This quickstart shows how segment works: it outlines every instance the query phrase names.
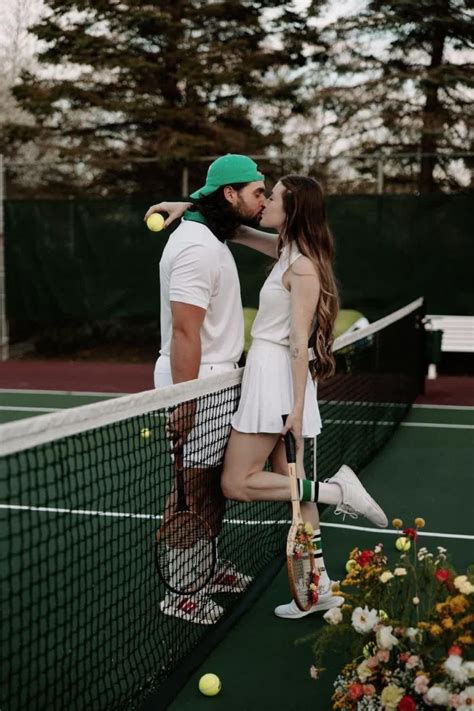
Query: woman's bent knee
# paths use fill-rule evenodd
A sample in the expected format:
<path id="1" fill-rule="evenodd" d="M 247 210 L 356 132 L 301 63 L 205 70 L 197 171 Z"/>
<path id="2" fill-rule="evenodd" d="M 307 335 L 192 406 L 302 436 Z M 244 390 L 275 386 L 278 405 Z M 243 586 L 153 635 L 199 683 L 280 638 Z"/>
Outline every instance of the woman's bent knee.
<path id="1" fill-rule="evenodd" d="M 244 502 L 249 500 L 246 494 L 246 488 L 243 482 L 236 480 L 231 477 L 224 474 L 221 480 L 221 489 L 223 494 L 225 498 Z"/>

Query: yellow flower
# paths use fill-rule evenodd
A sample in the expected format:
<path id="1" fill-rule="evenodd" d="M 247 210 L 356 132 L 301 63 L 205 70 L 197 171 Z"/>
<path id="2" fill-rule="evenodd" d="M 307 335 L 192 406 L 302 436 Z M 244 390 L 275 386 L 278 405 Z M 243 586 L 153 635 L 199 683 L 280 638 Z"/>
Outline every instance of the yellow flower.
<path id="1" fill-rule="evenodd" d="M 468 645 L 472 645 L 474 642 L 474 638 L 468 632 L 467 634 L 461 635 L 456 641 L 462 644 Z"/>
<path id="2" fill-rule="evenodd" d="M 429 627 L 429 629 L 430 633 L 434 636 L 439 636 L 441 635 L 443 631 L 440 625 L 436 624 L 434 624 Z"/>
<path id="3" fill-rule="evenodd" d="M 304 527 L 304 532 L 309 536 L 313 537 L 314 533 L 314 530 L 312 524 L 309 522 L 305 522 Z"/>
<path id="4" fill-rule="evenodd" d="M 384 708 L 388 710 L 396 709 L 399 703 L 404 695 L 404 691 L 400 687 L 390 684 L 384 688 L 381 695 L 381 701 Z"/>
<path id="5" fill-rule="evenodd" d="M 461 595 L 456 595 L 455 597 L 448 599 L 447 604 L 451 610 L 453 614 L 460 614 L 466 611 L 469 606 L 469 602 L 465 596 Z"/>
<path id="6" fill-rule="evenodd" d="M 442 626 L 446 629 L 452 629 L 454 625 L 453 621 L 451 617 L 445 617 L 447 618 L 443 618 L 441 622 Z"/>
<path id="7" fill-rule="evenodd" d="M 471 614 L 471 615 L 466 616 L 460 620 L 458 624 L 462 627 L 470 625 L 474 620 L 474 615 Z"/>
<path id="8" fill-rule="evenodd" d="M 403 526 L 403 522 L 402 520 L 398 518 L 394 518 L 392 521 L 392 523 L 393 527 L 399 529 Z"/>
<path id="9" fill-rule="evenodd" d="M 380 576 L 380 581 L 385 584 L 386 583 L 395 576 L 390 572 L 392 571 L 384 571 Z"/>
<path id="10" fill-rule="evenodd" d="M 414 522 L 416 527 L 418 528 L 422 528 L 424 527 L 426 522 L 425 521 L 423 518 L 419 517 L 417 517 Z"/>

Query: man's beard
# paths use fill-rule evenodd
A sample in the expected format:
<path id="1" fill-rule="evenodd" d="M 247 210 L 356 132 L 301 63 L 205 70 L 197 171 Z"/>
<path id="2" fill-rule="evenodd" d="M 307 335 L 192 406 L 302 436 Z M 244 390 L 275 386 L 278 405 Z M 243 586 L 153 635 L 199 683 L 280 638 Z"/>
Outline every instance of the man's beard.
<path id="1" fill-rule="evenodd" d="M 254 228 L 258 228 L 261 220 L 262 212 L 259 213 L 255 216 L 250 216 L 246 214 L 238 207 L 232 209 L 232 211 L 237 220 L 239 225 L 242 225 Z"/>

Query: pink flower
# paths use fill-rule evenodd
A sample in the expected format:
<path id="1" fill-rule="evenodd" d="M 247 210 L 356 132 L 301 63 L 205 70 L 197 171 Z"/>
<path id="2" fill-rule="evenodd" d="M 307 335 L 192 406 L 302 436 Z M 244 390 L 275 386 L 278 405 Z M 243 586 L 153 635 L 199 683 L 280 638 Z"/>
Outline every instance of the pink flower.
<path id="1" fill-rule="evenodd" d="M 388 662 L 390 657 L 390 653 L 388 649 L 381 649 L 377 650 L 376 655 L 375 655 L 379 662 L 384 663 Z"/>
<path id="2" fill-rule="evenodd" d="M 448 655 L 457 656 L 462 656 L 462 649 L 457 645 L 453 645 L 449 648 L 448 653 Z"/>
<path id="3" fill-rule="evenodd" d="M 319 675 L 319 671 L 313 664 L 310 668 L 310 674 L 311 678 L 315 680 L 318 679 Z"/>
<path id="4" fill-rule="evenodd" d="M 374 695 L 376 691 L 375 686 L 371 684 L 368 684 L 363 686 L 364 695 L 369 697 Z"/>
<path id="5" fill-rule="evenodd" d="M 408 669 L 412 669 L 420 665 L 420 660 L 418 656 L 416 655 L 410 655 L 406 662 L 406 666 Z"/>
<path id="6" fill-rule="evenodd" d="M 407 662 L 410 656 L 410 653 L 408 652 L 404 652 L 399 655 L 400 661 L 400 662 L 405 663 Z"/>
<path id="7" fill-rule="evenodd" d="M 369 668 L 373 669 L 377 667 L 379 663 L 379 661 L 376 656 L 372 656 L 368 658 L 366 663 Z"/>
<path id="8" fill-rule="evenodd" d="M 461 698 L 459 694 L 452 694 L 449 696 L 448 705 L 449 703 L 449 708 L 458 708 L 461 706 L 462 702 Z"/>
<path id="9" fill-rule="evenodd" d="M 427 676 L 423 674 L 416 676 L 413 685 L 416 693 L 421 695 L 425 694 L 428 690 L 429 680 Z"/>

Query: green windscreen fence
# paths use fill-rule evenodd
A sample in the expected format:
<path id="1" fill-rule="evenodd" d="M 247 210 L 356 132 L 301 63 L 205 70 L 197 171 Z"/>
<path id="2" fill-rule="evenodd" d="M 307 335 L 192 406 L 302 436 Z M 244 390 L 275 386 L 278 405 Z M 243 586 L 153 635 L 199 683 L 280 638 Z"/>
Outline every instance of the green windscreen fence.
<path id="1" fill-rule="evenodd" d="M 41 327 L 62 324 L 124 320 L 159 320 L 159 284 L 158 263 L 168 234 L 149 232 L 144 225 L 143 216 L 151 200 L 137 201 L 63 200 L 7 201 L 5 213 L 7 306 L 10 323 Z M 385 195 L 381 196 L 333 196 L 328 198 L 329 219 L 336 241 L 336 270 L 344 307 L 361 310 L 371 321 L 424 293 L 429 313 L 469 314 L 473 312 L 474 302 L 472 267 L 474 263 L 474 213 L 470 194 L 440 195 L 430 196 Z M 268 259 L 236 245 L 234 251 L 240 274 L 244 306 L 257 307 L 258 293 L 270 263 Z"/>

